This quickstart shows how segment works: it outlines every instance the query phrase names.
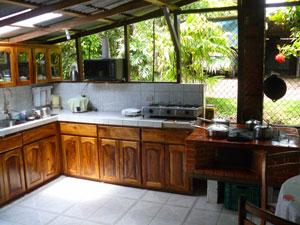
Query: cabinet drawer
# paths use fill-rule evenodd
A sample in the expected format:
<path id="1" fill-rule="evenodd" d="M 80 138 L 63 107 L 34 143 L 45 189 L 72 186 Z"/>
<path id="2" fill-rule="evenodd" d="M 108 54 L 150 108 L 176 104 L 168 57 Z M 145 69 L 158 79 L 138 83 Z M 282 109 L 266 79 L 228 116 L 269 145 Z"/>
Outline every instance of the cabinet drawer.
<path id="1" fill-rule="evenodd" d="M 36 128 L 23 132 L 23 144 L 25 144 L 48 137 L 52 135 L 55 135 L 57 131 L 57 128 L 56 123 L 53 123 L 51 124 Z"/>
<path id="2" fill-rule="evenodd" d="M 66 134 L 78 135 L 85 136 L 97 137 L 97 126 L 92 124 L 83 124 L 71 123 L 67 123 L 61 122 L 60 125 L 60 129 L 61 133 Z"/>
<path id="3" fill-rule="evenodd" d="M 180 144 L 184 144 L 185 138 L 193 131 L 190 129 L 159 129 L 147 128 L 143 128 L 142 131 L 142 141 L 155 142 L 167 143 Z"/>
<path id="4" fill-rule="evenodd" d="M 22 135 L 20 132 L 19 134 L 11 135 L 13 136 L 6 137 L 0 140 L 0 153 L 4 152 L 5 151 L 17 148 L 22 146 Z"/>
<path id="5" fill-rule="evenodd" d="M 104 126 L 100 126 L 98 127 L 99 133 L 99 137 L 104 138 L 109 138 L 127 140 L 132 140 L 139 141 L 140 139 L 140 129 L 138 128 L 120 127 Z"/>

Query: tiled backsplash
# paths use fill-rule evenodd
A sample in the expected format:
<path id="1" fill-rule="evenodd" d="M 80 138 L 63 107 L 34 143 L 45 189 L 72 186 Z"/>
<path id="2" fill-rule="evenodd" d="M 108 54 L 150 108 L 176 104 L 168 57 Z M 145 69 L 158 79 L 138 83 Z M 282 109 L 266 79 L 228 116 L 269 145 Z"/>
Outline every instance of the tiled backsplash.
<path id="1" fill-rule="evenodd" d="M 169 84 L 156 83 L 158 84 L 150 83 L 128 83 L 124 84 L 116 83 L 89 83 L 86 88 L 87 83 L 56 83 L 54 85 L 53 94 L 60 95 L 63 109 L 69 109 L 67 103 L 68 99 L 79 95 L 82 93 L 88 97 L 93 105 L 100 111 L 119 111 L 125 108 L 133 107 L 140 108 L 144 105 L 148 105 L 154 102 L 160 102 L 174 104 L 196 104 L 203 105 L 204 91 L 204 86 L 201 84 Z"/>
<path id="2" fill-rule="evenodd" d="M 134 107 L 140 108 L 144 105 L 148 105 L 154 102 L 158 103 L 159 102 L 177 104 L 196 104 L 203 105 L 203 90 L 204 88 L 202 84 L 168 84 L 156 83 L 158 84 L 150 83 L 128 83 L 124 84 L 104 83 L 55 83 L 46 85 L 53 85 L 52 94 L 59 95 L 61 96 L 61 102 L 63 109 L 69 109 L 67 103 L 68 99 L 79 95 L 82 93 L 87 95 L 93 105 L 100 111 L 119 111 L 125 108 Z M 31 87 L 34 86 L 26 85 L 28 86 L 9 87 L 13 96 L 11 96 L 9 91 L 6 91 L 6 96 L 12 110 L 20 111 L 26 109 L 32 109 L 33 105 Z M 6 88 L 0 88 L 0 111 L 3 111 L 4 102 L 3 93 Z M 4 115 L 0 112 L 0 120 Z M 41 85 L 33 85 L 36 86 L 43 86 Z"/>
<path id="3" fill-rule="evenodd" d="M 5 117 L 2 112 L 4 111 L 4 90 L 6 95 L 7 101 L 8 101 L 10 106 L 10 110 L 15 111 L 20 111 L 26 109 L 32 109 L 33 106 L 32 101 L 31 86 L 27 85 L 29 86 L 23 86 L 4 88 L 0 88 L 0 111 L 1 111 L 0 115 L 0 119 L 4 119 Z"/>

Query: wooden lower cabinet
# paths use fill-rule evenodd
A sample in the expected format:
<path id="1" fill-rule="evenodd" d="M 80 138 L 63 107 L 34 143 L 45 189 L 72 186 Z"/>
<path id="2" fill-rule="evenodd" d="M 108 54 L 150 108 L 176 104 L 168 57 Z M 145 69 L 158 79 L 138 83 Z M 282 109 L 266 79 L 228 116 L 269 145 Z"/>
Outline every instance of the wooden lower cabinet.
<path id="1" fill-rule="evenodd" d="M 4 201 L 5 203 L 5 198 L 4 183 L 3 177 L 4 175 L 2 169 L 1 161 L 0 162 L 0 206 Z M 1 155 L 0 158 L 1 159 Z"/>
<path id="2" fill-rule="evenodd" d="M 143 169 L 142 167 L 143 173 L 143 183 L 145 187 L 160 188 L 164 188 L 165 186 L 165 148 L 164 144 L 152 143 L 143 143 L 142 146 L 142 161 Z"/>
<path id="3" fill-rule="evenodd" d="M 119 142 L 116 140 L 104 139 L 100 139 L 100 163 L 102 180 L 104 181 L 111 182 L 118 182 L 120 181 L 119 170 Z"/>
<path id="4" fill-rule="evenodd" d="M 129 141 L 120 141 L 120 179 L 122 183 L 127 184 L 131 184 L 139 186 L 141 186 L 142 182 L 141 181 L 141 177 L 140 148 L 140 144 L 139 142 Z"/>
<path id="5" fill-rule="evenodd" d="M 99 178 L 99 170 L 98 157 L 97 144 L 97 140 L 96 138 L 84 137 L 80 137 L 80 175 L 84 177 L 91 178 L 95 178 L 95 179 Z"/>
<path id="6" fill-rule="evenodd" d="M 22 152 L 21 148 L 17 148 L 19 149 L 12 150 L 2 154 L 0 156 L 2 166 L 3 180 L 4 185 L 5 199 L 8 200 L 20 195 L 24 193 L 26 189 L 25 184 L 24 170 Z"/>
<path id="7" fill-rule="evenodd" d="M 79 176 L 86 178 L 99 179 L 98 151 L 97 150 L 97 139 L 90 137 L 83 137 L 68 135 L 61 135 L 62 144 L 63 162 L 63 166 L 65 174 Z"/>
<path id="8" fill-rule="evenodd" d="M 190 182 L 188 178 L 186 176 L 184 172 L 185 162 L 185 146 L 183 145 L 168 145 L 167 144 L 165 153 L 166 157 L 166 183 L 167 189 L 178 191 L 186 191 L 186 192 L 190 191 Z"/>
<path id="9" fill-rule="evenodd" d="M 23 147 L 24 155 L 25 170 L 26 180 L 26 184 L 28 189 L 32 188 L 49 179 L 59 174 L 60 172 L 60 163 L 59 150 L 57 147 L 57 143 L 56 136 L 53 136 L 30 144 Z"/>

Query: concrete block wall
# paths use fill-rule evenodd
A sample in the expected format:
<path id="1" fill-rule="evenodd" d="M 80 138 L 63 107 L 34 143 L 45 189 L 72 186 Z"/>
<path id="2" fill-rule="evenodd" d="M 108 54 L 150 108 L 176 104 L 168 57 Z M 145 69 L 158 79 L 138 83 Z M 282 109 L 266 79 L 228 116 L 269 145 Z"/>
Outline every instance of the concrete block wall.
<path id="1" fill-rule="evenodd" d="M 204 86 L 201 84 L 184 84 L 140 83 L 127 83 L 123 84 L 117 83 L 55 83 L 53 89 L 53 94 L 61 96 L 61 101 L 63 109 L 70 109 L 66 102 L 71 98 L 83 94 L 87 96 L 93 105 L 100 111 L 120 111 L 125 108 L 133 107 L 140 108 L 145 105 L 151 104 L 152 102 L 170 104 L 192 104 L 203 105 L 204 94 Z"/>

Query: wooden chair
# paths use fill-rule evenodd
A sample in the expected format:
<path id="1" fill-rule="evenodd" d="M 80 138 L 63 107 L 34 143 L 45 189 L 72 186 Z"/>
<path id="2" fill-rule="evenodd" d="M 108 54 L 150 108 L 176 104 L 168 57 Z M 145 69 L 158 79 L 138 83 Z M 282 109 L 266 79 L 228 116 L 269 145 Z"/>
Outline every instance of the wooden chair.
<path id="1" fill-rule="evenodd" d="M 251 213 L 250 214 L 269 222 L 275 225 L 297 225 L 296 223 L 288 221 L 279 217 L 278 217 L 271 213 L 263 209 L 257 207 L 247 202 L 245 195 L 241 195 L 239 199 L 238 219 L 238 225 L 255 225 L 257 224 L 251 221 L 252 220 L 247 219 L 247 213 Z"/>
<path id="2" fill-rule="evenodd" d="M 263 156 L 262 163 L 262 179 L 261 184 L 262 182 L 261 197 L 261 208 L 270 212 L 274 214 L 275 212 L 276 204 L 268 204 L 268 189 L 269 183 L 268 174 L 272 171 L 281 171 L 293 169 L 300 169 L 300 151 L 284 151 L 286 152 L 281 152 L 270 154 L 266 153 L 265 151 Z M 287 173 L 285 177 L 287 179 L 296 175 L 298 175 L 294 173 Z M 266 224 L 264 220 L 262 218 L 261 223 L 261 225 L 265 225 Z M 270 164 L 269 162 L 274 161 L 272 160 L 276 160 L 276 164 Z M 291 158 L 293 159 L 295 160 L 291 160 Z M 299 170 L 298 173 L 299 175 Z"/>

